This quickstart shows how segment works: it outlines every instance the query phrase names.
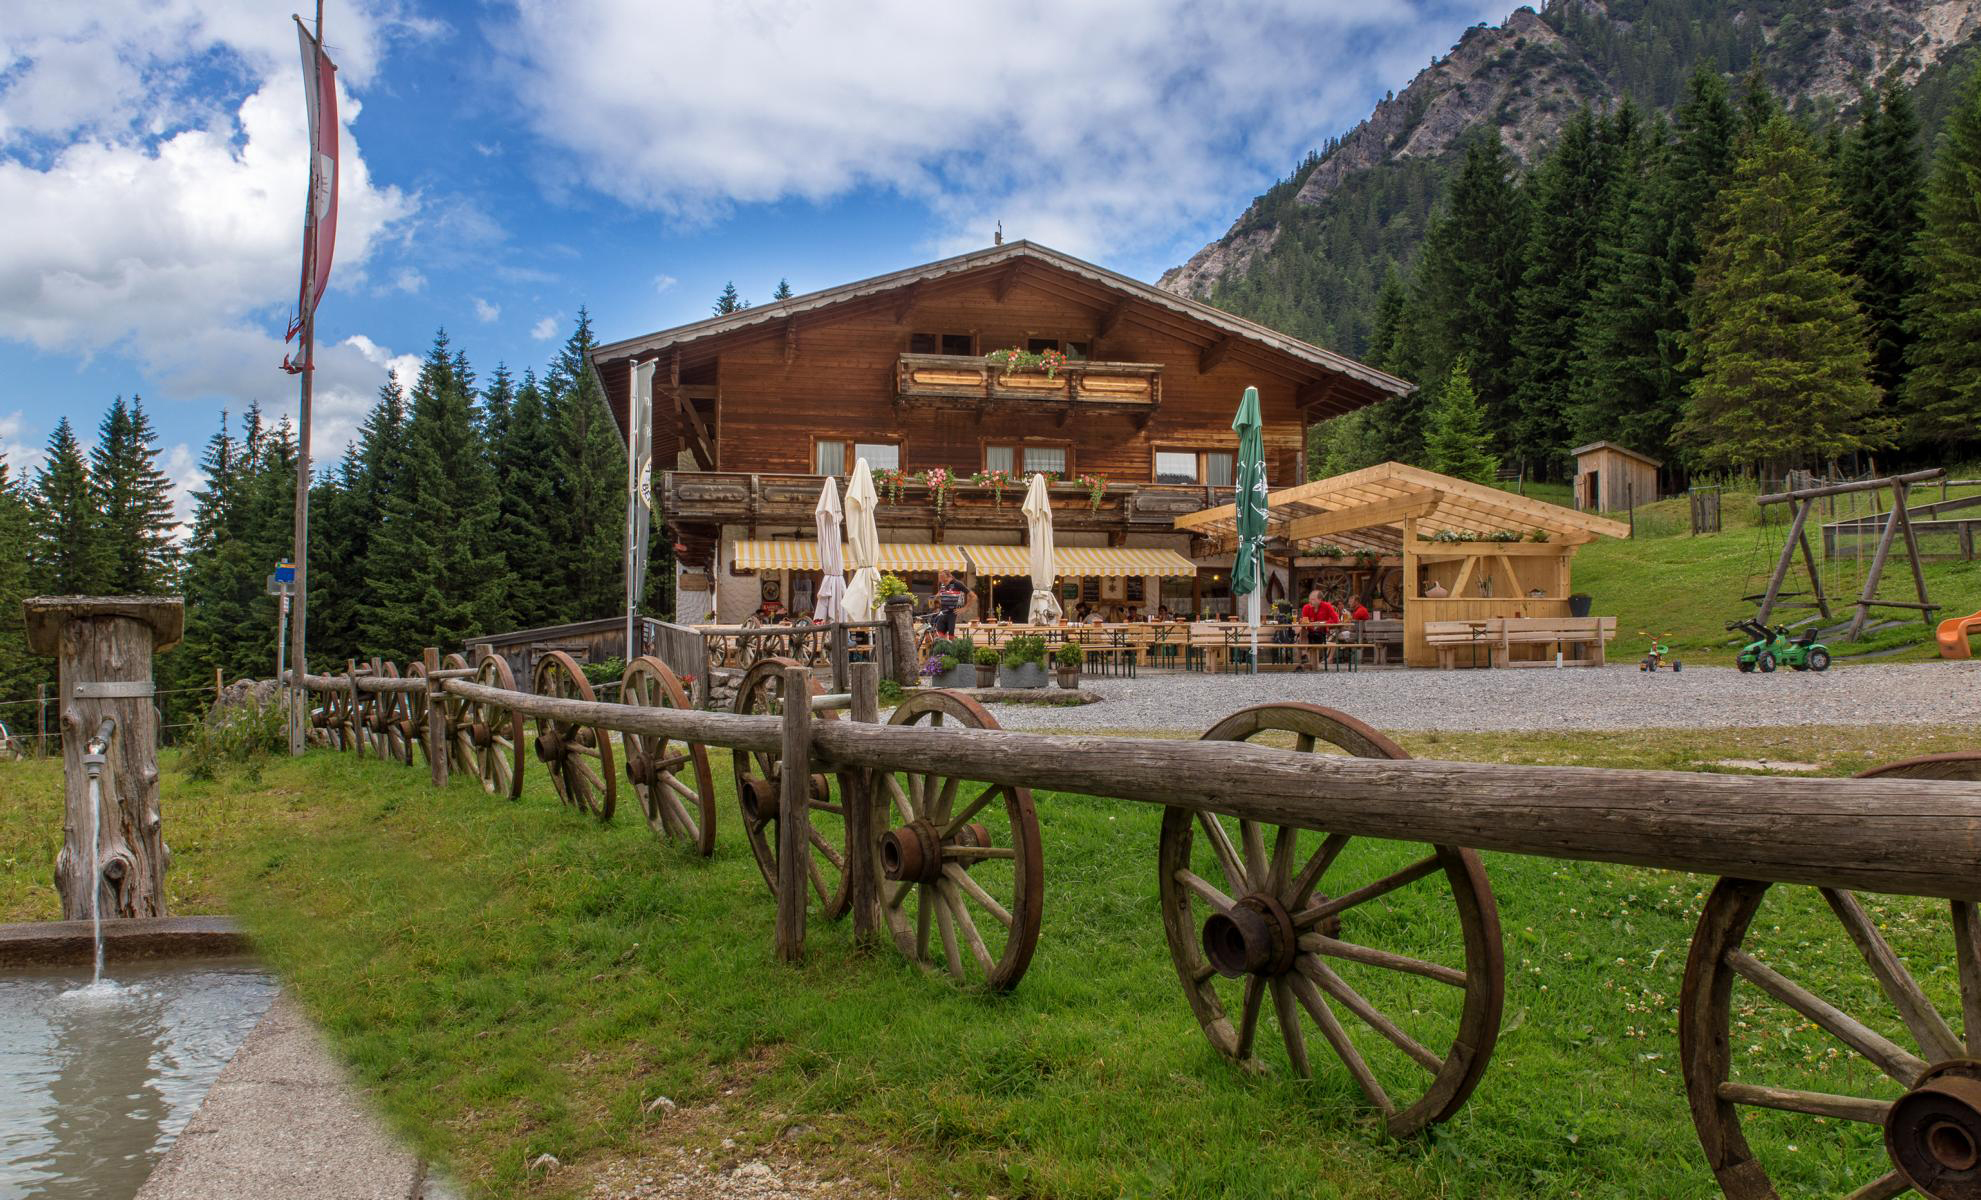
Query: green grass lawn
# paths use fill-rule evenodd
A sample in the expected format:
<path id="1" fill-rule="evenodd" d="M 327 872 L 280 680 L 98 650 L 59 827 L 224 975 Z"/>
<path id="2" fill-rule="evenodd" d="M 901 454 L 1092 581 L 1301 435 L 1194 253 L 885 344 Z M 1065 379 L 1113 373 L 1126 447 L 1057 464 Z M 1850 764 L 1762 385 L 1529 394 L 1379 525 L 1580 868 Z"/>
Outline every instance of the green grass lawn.
<path id="1" fill-rule="evenodd" d="M 1725 622 L 1754 615 L 1758 603 L 1742 598 L 1763 592 L 1786 535 L 1786 506 L 1772 506 L 1765 527 L 1752 490 L 1723 493 L 1721 534 L 1691 537 L 1688 501 L 1683 495 L 1638 508 L 1634 539 L 1602 539 L 1579 550 L 1573 561 L 1574 587 L 1594 597 L 1594 613 L 1618 617 L 1618 636 L 1610 651 L 1616 659 L 1635 660 L 1652 635 L 1666 635 L 1686 662 L 1728 665 L 1738 651 Z M 1852 511 L 1849 497 L 1840 498 L 1835 515 L 1820 510 L 1811 517 L 1811 539 L 1837 622 L 1850 619 L 1876 539 L 1868 539 L 1863 560 L 1823 560 L 1819 523 L 1871 512 L 1870 499 L 1864 495 Z M 1924 571 L 1932 601 L 1942 607 L 1935 620 L 1981 611 L 1981 562 L 1928 562 Z M 1906 619 L 1905 627 L 1867 636 L 1857 643 L 1827 642 L 1840 655 L 1903 647 L 1898 661 L 1938 659 L 1931 629 L 1902 610 L 1874 610 L 1874 619 Z M 1910 570 L 1902 556 L 1889 560 L 1878 594 L 1886 599 L 1915 600 Z M 1529 484 L 1526 495 L 1563 506 L 1572 502 L 1567 485 Z M 1806 573 L 1798 559 L 1784 590 L 1808 592 Z M 1920 504 L 1941 498 L 1938 486 L 1915 492 L 1911 503 Z M 1777 618 L 1785 622 L 1812 615 L 1814 610 L 1778 609 Z M 1949 498 L 1981 494 L 1981 488 L 1949 488 Z M 1955 475 L 1972 478 L 1981 471 L 1961 468 Z"/>
<path id="2" fill-rule="evenodd" d="M 464 780 L 437 794 L 418 771 L 319 752 L 248 778 L 195 783 L 167 764 L 164 806 L 176 910 L 236 912 L 405 1135 L 478 1194 L 577 1197 L 629 1165 L 668 1161 L 680 1146 L 716 1169 L 755 1157 L 802 1162 L 847 1193 L 1021 1197 L 1701 1197 L 1714 1196 L 1680 1092 L 1674 1013 L 1690 928 L 1711 880 L 1632 868 L 1488 855 L 1506 937 L 1507 997 L 1498 1053 L 1479 1090 L 1455 1119 L 1414 1140 L 1391 1142 L 1317 1037 L 1314 1080 L 1241 1073 L 1212 1052 L 1183 1001 L 1155 905 L 1156 808 L 1076 796 L 1039 796 L 1047 876 L 1043 936 L 1030 972 L 1013 995 L 971 994 L 904 964 L 892 951 L 855 955 L 845 925 L 814 922 L 803 968 L 779 967 L 769 954 L 772 906 L 738 830 L 724 768 L 719 851 L 706 862 L 655 842 L 629 805 L 606 826 L 559 807 L 536 769 L 520 804 L 492 799 Z M 1729 757 L 1811 761 L 1831 775 L 1902 754 L 1973 747 L 1972 729 L 1806 730 L 1406 737 L 1420 756 L 1697 768 Z M 54 915 L 48 872 L 59 840 L 59 769 L 33 763 L 0 770 L 0 910 L 11 920 Z M 1804 891 L 1769 909 L 1766 954 L 1886 1032 L 1902 1038 L 1850 951 Z M 1878 1160 L 1875 1130 L 1764 1116 L 1748 1130 L 1790 1195 L 1838 1195 Z M 1757 1002 L 1741 1011 L 1741 1057 L 1775 1083 L 1844 1092 L 1864 1081 L 1787 1010 Z M 1877 912 L 1901 951 L 1946 967 L 1924 981 L 1944 1001 L 1952 959 L 1941 905 L 1881 898 Z M 1449 940 L 1449 903 L 1403 894 L 1359 919 L 1431 941 Z M 1387 1006 L 1416 1003 L 1369 978 L 1356 983 Z M 526 1164 L 546 1152 L 565 1165 L 533 1176 Z M 663 1117 L 644 1110 L 663 1094 L 680 1106 Z M 1260 1044 L 1284 1067 L 1269 1027 Z"/>

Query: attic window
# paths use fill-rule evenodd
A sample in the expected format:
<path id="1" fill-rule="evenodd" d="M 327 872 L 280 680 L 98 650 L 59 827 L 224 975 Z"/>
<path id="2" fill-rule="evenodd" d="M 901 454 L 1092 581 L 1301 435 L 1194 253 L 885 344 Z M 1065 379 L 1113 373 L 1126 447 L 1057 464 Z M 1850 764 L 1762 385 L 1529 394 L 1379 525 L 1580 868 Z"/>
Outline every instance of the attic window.
<path id="1" fill-rule="evenodd" d="M 954 356 L 975 356 L 975 340 L 973 335 L 968 333 L 914 333 L 910 335 L 909 354 L 938 354 Z"/>

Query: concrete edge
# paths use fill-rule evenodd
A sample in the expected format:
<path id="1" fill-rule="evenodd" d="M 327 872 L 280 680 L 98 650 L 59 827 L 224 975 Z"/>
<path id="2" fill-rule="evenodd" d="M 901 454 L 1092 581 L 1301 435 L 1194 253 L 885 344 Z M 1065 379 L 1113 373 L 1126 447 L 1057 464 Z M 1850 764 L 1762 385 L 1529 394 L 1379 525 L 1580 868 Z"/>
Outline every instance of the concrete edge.
<path id="1" fill-rule="evenodd" d="M 114 963 L 173 957 L 223 957 L 251 952 L 249 940 L 232 918 L 217 916 L 187 916 L 183 917 L 110 919 L 102 923 L 106 963 Z M 82 920 L 0 925 L 0 967 L 89 963 L 94 955 L 93 922 Z"/>

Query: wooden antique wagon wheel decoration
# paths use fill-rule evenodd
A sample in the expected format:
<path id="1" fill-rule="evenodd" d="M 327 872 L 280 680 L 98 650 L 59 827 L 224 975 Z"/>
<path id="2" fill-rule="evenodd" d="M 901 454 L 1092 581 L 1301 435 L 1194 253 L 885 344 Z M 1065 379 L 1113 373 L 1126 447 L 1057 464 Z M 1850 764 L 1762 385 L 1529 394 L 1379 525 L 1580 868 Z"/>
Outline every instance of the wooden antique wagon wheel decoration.
<path id="1" fill-rule="evenodd" d="M 777 891 L 778 833 L 782 771 L 781 755 L 776 751 L 747 751 L 739 748 L 732 751 L 732 766 L 746 837 L 766 883 L 774 897 Z M 823 915 L 829 919 L 844 915 L 849 903 L 845 882 L 847 835 L 843 802 L 844 787 L 835 795 L 835 779 L 824 773 L 813 773 L 809 783 L 812 856 L 807 870 Z M 738 686 L 733 711 L 743 715 L 771 716 L 783 714 L 782 674 L 785 669 L 802 667 L 797 661 L 779 656 L 762 659 L 746 673 Z M 823 690 L 814 679 L 808 685 L 808 695 L 822 694 Z M 814 714 L 821 720 L 839 719 L 837 711 Z"/>
<path id="2" fill-rule="evenodd" d="M 604 727 L 540 717 L 536 719 L 535 753 L 538 759 L 546 764 L 555 790 L 563 802 L 604 822 L 612 817 L 616 802 L 616 781 L 610 731 Z M 596 703 L 595 693 L 576 662 L 563 651 L 553 651 L 540 658 L 536 664 L 532 691 L 537 695 Z"/>
<path id="3" fill-rule="evenodd" d="M 1981 922 L 1974 902 L 1860 894 L 1842 890 L 1722 878 L 1708 898 L 1692 942 L 1681 996 L 1680 1045 L 1688 1098 L 1702 1147 L 1724 1193 L 1732 1200 L 1775 1200 L 1779 1180 L 1790 1195 L 1842 1195 L 1859 1200 L 1917 1193 L 1938 1200 L 1981 1198 Z M 1981 753 L 1928 756 L 1873 768 L 1859 778 L 1981 780 Z M 1960 1014 L 1959 1032 L 1947 1014 Z"/>
<path id="4" fill-rule="evenodd" d="M 705 746 L 700 743 L 629 733 L 623 735 L 626 772 L 650 827 L 662 836 L 675 839 L 706 857 L 714 852 L 715 840 L 715 791 Z M 687 710 L 693 708 L 687 693 L 673 672 L 656 657 L 644 656 L 635 659 L 622 678 L 620 702 L 633 706 Z"/>
<path id="5" fill-rule="evenodd" d="M 1400 614 L 1403 606 L 1403 575 L 1401 567 L 1383 567 L 1378 574 L 1378 582 L 1374 589 L 1380 602 L 1381 611 L 1391 614 Z"/>
<path id="6" fill-rule="evenodd" d="M 331 692 L 331 704 L 330 727 L 333 732 L 337 750 L 353 750 L 357 745 L 360 731 L 357 693 L 353 690 Z"/>
<path id="7" fill-rule="evenodd" d="M 1184 992 L 1206 1036 L 1221 1054 L 1255 1067 L 1261 1014 L 1269 1002 L 1294 1073 L 1310 1076 L 1309 1041 L 1315 1029 L 1386 1122 L 1392 1136 L 1408 1136 L 1457 1112 L 1481 1077 L 1497 1040 L 1504 993 L 1502 945 L 1496 905 L 1479 858 L 1473 850 L 1320 832 L 1167 807 L 1161 834 L 1160 890 L 1165 929 Z M 1277 733 L 1301 752 L 1316 752 L 1323 743 L 1359 757 L 1407 758 L 1407 753 L 1382 734 L 1338 711 L 1305 704 L 1275 704 L 1241 710 L 1211 728 L 1204 739 L 1240 741 Z"/>
<path id="8" fill-rule="evenodd" d="M 523 781 L 525 724 L 520 713 L 489 701 L 467 701 L 462 704 L 452 738 L 454 759 L 465 771 L 478 777 L 486 793 L 519 799 Z M 515 691 L 514 676 L 503 657 L 491 654 L 480 662 L 472 682 L 485 687 Z"/>
<path id="9" fill-rule="evenodd" d="M 412 764 L 412 751 L 408 733 L 410 705 L 409 694 L 402 692 L 380 692 L 374 694 L 373 733 L 374 745 L 381 758 L 408 765 Z M 400 676 L 397 666 L 388 661 L 382 664 L 380 678 L 398 680 Z"/>
<path id="10" fill-rule="evenodd" d="M 1030 790 L 951 777 L 938 768 L 923 772 L 877 773 L 875 861 L 883 874 L 879 885 L 881 912 L 899 950 L 917 964 L 995 990 L 1009 990 L 1023 976 L 1037 945 L 1043 902 L 1043 865 L 1040 833 Z M 919 692 L 895 709 L 889 724 L 999 729 L 997 721 L 975 700 L 954 692 Z"/>
<path id="11" fill-rule="evenodd" d="M 416 660 L 408 663 L 406 678 L 418 680 L 422 685 L 422 691 L 401 694 L 401 726 L 406 745 L 406 760 L 410 766 L 412 760 L 412 746 L 417 745 L 426 761 L 431 763 L 434 750 L 428 743 L 428 726 L 429 698 L 425 688 L 427 677 L 424 663 Z"/>
<path id="12" fill-rule="evenodd" d="M 1345 568 L 1334 566 L 1320 568 L 1314 577 L 1311 586 L 1319 588 L 1323 592 L 1323 597 L 1331 603 L 1339 605 L 1353 593 L 1353 578 Z"/>
<path id="13" fill-rule="evenodd" d="M 480 772 L 478 756 L 472 739 L 468 734 L 472 719 L 470 702 L 449 692 L 443 702 L 443 713 L 446 729 L 446 745 L 450 760 L 450 769 L 456 772 L 478 776 Z M 441 664 L 443 670 L 467 669 L 466 659 L 458 653 L 451 653 L 443 657 Z"/>

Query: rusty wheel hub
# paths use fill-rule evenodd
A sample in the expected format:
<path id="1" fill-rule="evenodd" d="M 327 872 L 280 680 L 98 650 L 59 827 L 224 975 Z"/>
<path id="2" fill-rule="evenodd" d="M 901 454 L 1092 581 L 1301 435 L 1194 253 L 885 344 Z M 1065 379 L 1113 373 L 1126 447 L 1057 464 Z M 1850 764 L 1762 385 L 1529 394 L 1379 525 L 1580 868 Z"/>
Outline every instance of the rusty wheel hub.
<path id="1" fill-rule="evenodd" d="M 931 883 L 940 877 L 946 856 L 939 830 L 931 820 L 920 819 L 889 831 L 881 839 L 881 860 L 884 877 L 891 881 Z M 987 848 L 993 844 L 988 828 L 979 822 L 961 827 L 948 845 L 958 847 Z M 955 860 L 967 870 L 976 859 Z"/>
<path id="2" fill-rule="evenodd" d="M 637 786 L 650 786 L 653 781 L 649 777 L 651 768 L 649 759 L 642 753 L 634 752 L 625 758 L 625 768 L 629 781 Z"/>
<path id="3" fill-rule="evenodd" d="M 469 731 L 472 742 L 477 748 L 484 749 L 490 745 L 492 740 L 490 727 L 484 722 L 477 720 L 470 724 Z"/>
<path id="4" fill-rule="evenodd" d="M 774 778 L 767 779 L 759 776 L 751 775 L 744 778 L 740 785 L 740 798 L 742 806 L 750 820 L 760 824 L 776 819 L 779 805 L 779 781 Z"/>
<path id="5" fill-rule="evenodd" d="M 1981 1062 L 1958 1060 L 1932 1066 L 1914 1087 L 1892 1105 L 1885 1122 L 1885 1141 L 1892 1161 L 1917 1190 L 1934 1200 L 1981 1200 Z"/>
<path id="6" fill-rule="evenodd" d="M 566 750 L 564 740 L 558 730 L 552 725 L 540 731 L 535 740 L 535 752 L 538 758 L 545 763 L 554 763 L 562 759 Z"/>
<path id="7" fill-rule="evenodd" d="M 1290 970 L 1297 954 L 1297 931 L 1288 913 L 1275 897 L 1265 893 L 1253 893 L 1237 901 L 1229 913 L 1214 913 L 1205 920 L 1201 933 L 1201 945 L 1211 965 L 1222 975 L 1233 979 L 1245 974 L 1277 976 Z"/>

